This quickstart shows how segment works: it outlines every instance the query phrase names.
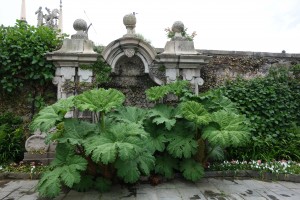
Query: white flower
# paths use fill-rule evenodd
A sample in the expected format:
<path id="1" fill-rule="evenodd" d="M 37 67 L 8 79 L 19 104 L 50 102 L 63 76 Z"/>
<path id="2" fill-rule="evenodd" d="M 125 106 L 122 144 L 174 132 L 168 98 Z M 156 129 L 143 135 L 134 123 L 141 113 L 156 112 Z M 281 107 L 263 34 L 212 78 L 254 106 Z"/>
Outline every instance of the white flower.
<path id="1" fill-rule="evenodd" d="M 33 173 L 35 168 L 35 166 L 32 166 L 31 169 L 31 173 Z"/>

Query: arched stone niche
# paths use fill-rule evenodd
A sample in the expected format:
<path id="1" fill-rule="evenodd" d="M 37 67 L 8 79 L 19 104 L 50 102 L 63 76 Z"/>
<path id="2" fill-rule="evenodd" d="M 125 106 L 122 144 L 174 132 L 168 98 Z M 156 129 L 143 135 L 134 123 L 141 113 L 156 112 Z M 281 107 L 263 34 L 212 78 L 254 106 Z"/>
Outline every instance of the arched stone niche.
<path id="1" fill-rule="evenodd" d="M 102 54 L 103 57 L 106 61 L 112 68 L 111 81 L 105 84 L 104 86 L 110 88 L 114 88 L 119 90 L 125 94 L 126 98 L 125 105 L 137 106 L 142 107 L 149 107 L 151 103 L 146 99 L 145 90 L 153 86 L 161 85 L 163 82 L 153 76 L 150 76 L 149 72 L 156 56 L 156 53 L 153 47 L 147 43 L 135 37 L 124 37 L 110 43 L 104 50 Z"/>
<path id="2" fill-rule="evenodd" d="M 113 74 L 116 70 L 116 66 L 118 62 L 122 57 L 126 56 L 129 60 L 133 57 L 136 56 L 140 58 L 143 64 L 143 69 L 144 73 L 148 75 L 156 84 L 160 85 L 164 82 L 163 81 L 153 75 L 150 71 L 154 61 L 157 54 L 155 50 L 151 45 L 147 43 L 142 40 L 135 37 L 123 37 L 121 38 L 116 40 L 107 45 L 102 54 L 103 57 L 106 61 L 112 68 L 112 70 Z"/>

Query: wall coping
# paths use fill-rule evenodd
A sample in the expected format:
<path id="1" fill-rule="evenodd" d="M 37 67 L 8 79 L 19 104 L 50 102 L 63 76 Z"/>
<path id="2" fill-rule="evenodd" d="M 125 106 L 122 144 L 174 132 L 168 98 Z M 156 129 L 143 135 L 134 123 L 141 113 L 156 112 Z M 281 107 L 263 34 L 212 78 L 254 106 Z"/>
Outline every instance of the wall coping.
<path id="1" fill-rule="evenodd" d="M 222 55 L 244 56 L 263 57 L 274 57 L 279 58 L 277 57 L 286 58 L 300 58 L 300 53 L 279 53 L 265 52 L 261 52 L 243 51 L 238 51 L 220 50 L 214 50 L 200 49 L 196 49 L 197 52 L 207 55 Z M 159 54 L 163 52 L 164 50 L 164 48 L 155 48 L 156 52 Z"/>

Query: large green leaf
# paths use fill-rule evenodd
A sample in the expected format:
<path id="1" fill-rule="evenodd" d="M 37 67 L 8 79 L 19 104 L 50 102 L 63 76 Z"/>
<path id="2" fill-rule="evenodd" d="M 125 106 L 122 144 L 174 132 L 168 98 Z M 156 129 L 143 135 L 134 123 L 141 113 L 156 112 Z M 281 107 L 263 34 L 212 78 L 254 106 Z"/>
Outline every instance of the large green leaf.
<path id="1" fill-rule="evenodd" d="M 49 171 L 45 172 L 39 181 L 38 186 L 37 184 L 39 195 L 42 197 L 47 197 L 52 198 L 58 196 L 60 192 L 61 188 L 61 183 L 59 178 L 60 174 L 60 171 L 58 170 L 52 170 L 54 171 Z"/>
<path id="2" fill-rule="evenodd" d="M 95 189 L 96 189 L 101 192 L 105 192 L 110 190 L 109 189 L 111 188 L 112 183 L 111 181 L 101 177 L 98 177 L 96 180 L 94 185 Z"/>
<path id="3" fill-rule="evenodd" d="M 178 113 L 177 115 L 177 110 L 170 106 L 160 104 L 149 110 L 149 115 L 152 119 L 153 123 L 160 124 L 164 124 L 167 130 L 171 130 L 171 128 L 175 125 L 176 121 L 176 117 L 179 117 Z"/>
<path id="4" fill-rule="evenodd" d="M 223 95 L 222 91 L 219 89 L 215 90 L 211 90 L 207 92 L 200 95 L 199 96 L 197 100 L 203 104 L 206 109 L 210 112 L 215 112 L 220 110 L 224 110 L 228 112 L 232 112 L 237 113 L 237 108 L 235 104 L 227 97 Z"/>
<path id="5" fill-rule="evenodd" d="M 207 139 L 213 146 L 215 146 L 219 145 L 223 147 L 234 146 L 240 146 L 248 142 L 250 134 L 249 132 L 250 130 L 247 124 L 248 121 L 244 116 L 240 115 L 230 112 L 223 111 L 219 111 L 212 114 L 212 121 L 216 123 L 217 123 L 217 125 L 213 124 L 204 128 L 203 135 L 202 134 L 203 139 Z"/>
<path id="6" fill-rule="evenodd" d="M 115 162 L 115 166 L 117 170 L 117 175 L 123 179 L 125 183 L 134 183 L 139 180 L 141 173 L 138 168 L 137 162 L 133 160 L 128 160 L 124 161 L 120 160 L 117 160 L 116 164 Z"/>
<path id="7" fill-rule="evenodd" d="M 115 89 L 110 89 L 106 90 L 102 88 L 100 89 L 95 89 L 83 92 L 83 93 L 75 97 L 74 102 L 75 100 L 75 105 L 80 111 L 89 110 L 95 112 L 102 112 L 106 113 L 117 107 L 121 106 L 125 99 L 125 98 L 124 94 L 119 91 Z"/>
<path id="8" fill-rule="evenodd" d="M 81 145 L 83 141 L 86 137 L 88 135 L 95 132 L 98 125 L 84 121 L 81 121 L 77 119 L 65 119 L 64 122 L 64 131 L 62 137 L 58 138 L 57 140 L 61 143 L 65 143 L 67 142 L 73 145 Z"/>
<path id="9" fill-rule="evenodd" d="M 135 107 L 123 107 L 119 109 L 118 108 L 117 112 L 112 114 L 111 116 L 115 117 L 118 121 L 121 121 L 129 123 L 135 123 L 141 125 L 143 125 L 142 124 L 144 120 L 147 116 L 147 111 L 143 109 Z"/>
<path id="10" fill-rule="evenodd" d="M 180 170 L 183 174 L 183 175 L 187 180 L 194 181 L 194 182 L 200 180 L 204 175 L 204 169 L 201 164 L 192 159 L 186 159 L 182 161 L 181 160 L 180 166 Z"/>
<path id="11" fill-rule="evenodd" d="M 79 183 L 81 178 L 80 173 L 76 168 L 76 165 L 72 164 L 74 165 L 67 165 L 60 168 L 61 173 L 60 174 L 61 179 L 64 183 L 66 185 L 69 187 L 72 187 L 74 184 Z"/>
<path id="12" fill-rule="evenodd" d="M 122 178 L 123 178 L 126 183 L 133 183 L 139 180 L 139 178 L 142 173 L 145 175 L 149 175 L 151 170 L 154 168 L 155 158 L 149 152 L 145 151 L 142 151 L 138 156 L 133 159 L 129 160 L 125 160 L 118 159 L 115 164 L 115 166 L 117 170 L 117 175 Z"/>
<path id="13" fill-rule="evenodd" d="M 155 172 L 156 173 L 160 174 L 167 178 L 173 178 L 174 174 L 174 169 L 178 169 L 178 163 L 177 159 L 176 159 L 171 156 L 167 154 L 163 155 L 165 156 L 158 156 L 156 157 Z"/>
<path id="14" fill-rule="evenodd" d="M 165 149 L 165 143 L 168 142 L 168 139 L 167 139 L 165 134 L 160 134 L 162 135 L 159 135 L 155 137 L 151 137 L 150 136 L 148 145 L 150 150 L 154 153 L 156 151 L 163 152 Z"/>
<path id="15" fill-rule="evenodd" d="M 85 192 L 92 188 L 94 184 L 93 177 L 88 175 L 84 175 L 83 177 L 82 175 L 80 182 L 79 182 L 75 184 L 74 184 L 72 188 L 76 190 L 77 191 L 81 192 Z"/>
<path id="16" fill-rule="evenodd" d="M 176 158 L 189 158 L 197 152 L 198 143 L 197 142 L 193 137 L 194 136 L 189 134 L 183 133 L 176 133 L 174 134 L 170 134 L 168 137 L 169 143 L 167 147 L 167 149 L 168 153 L 169 153 Z"/>
<path id="17" fill-rule="evenodd" d="M 66 166 L 64 165 L 70 166 L 75 169 L 80 171 L 84 171 L 85 170 L 87 166 L 87 162 L 85 159 L 78 155 L 75 155 L 74 148 L 75 147 L 69 146 L 71 145 L 59 143 L 56 148 L 56 152 L 55 159 L 51 162 L 51 166 L 53 167 Z"/>
<path id="18" fill-rule="evenodd" d="M 151 101 L 155 101 L 161 99 L 167 94 L 168 94 L 169 90 L 170 89 L 166 86 L 155 86 L 150 88 L 148 88 L 150 89 L 146 90 L 146 93 L 147 99 Z"/>
<path id="19" fill-rule="evenodd" d="M 193 122 L 198 125 L 206 125 L 211 121 L 211 117 L 210 115 L 204 107 L 203 105 L 194 101 L 186 101 L 188 102 L 183 102 L 180 106 L 181 113 L 185 119 L 186 119 Z"/>
<path id="20" fill-rule="evenodd" d="M 190 127 L 188 123 L 185 122 L 187 121 L 180 121 L 176 123 L 176 125 L 166 136 L 169 142 L 167 149 L 168 153 L 172 155 L 173 157 L 178 158 L 189 158 L 197 152 L 198 143 L 197 142 L 194 138 L 195 134 L 193 127 Z"/>
<path id="21" fill-rule="evenodd" d="M 64 118 L 65 114 L 69 111 L 72 106 L 73 108 L 73 100 L 74 96 L 72 96 L 66 99 L 62 99 L 50 106 L 48 106 L 44 108 L 39 112 L 30 125 L 31 130 L 41 130 L 42 132 L 46 132 L 50 129 L 54 127 L 57 123 L 62 121 Z"/>
<path id="22" fill-rule="evenodd" d="M 139 127 L 139 126 L 135 124 L 131 124 L 119 123 L 106 132 L 102 133 L 101 136 L 97 136 L 91 137 L 84 142 L 85 149 L 87 155 L 92 154 L 92 159 L 96 162 L 101 162 L 105 164 L 111 163 L 115 161 L 118 156 L 120 159 L 125 160 L 131 159 L 135 157 L 144 150 L 148 140 L 148 136 L 146 132 Z"/>

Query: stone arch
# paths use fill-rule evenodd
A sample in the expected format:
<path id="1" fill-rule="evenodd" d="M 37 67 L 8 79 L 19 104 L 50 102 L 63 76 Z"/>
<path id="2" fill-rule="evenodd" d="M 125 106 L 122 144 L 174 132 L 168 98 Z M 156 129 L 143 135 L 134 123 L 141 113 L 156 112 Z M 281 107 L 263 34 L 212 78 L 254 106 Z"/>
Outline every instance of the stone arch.
<path id="1" fill-rule="evenodd" d="M 124 56 L 126 56 L 130 58 L 134 56 L 138 56 L 141 60 L 143 62 L 144 68 L 144 73 L 149 74 L 149 70 L 154 61 L 157 54 L 155 50 L 151 45 L 147 43 L 142 40 L 135 37 L 123 37 L 112 42 L 108 45 L 106 47 L 103 51 L 102 55 L 103 57 L 106 61 L 112 68 L 112 72 L 115 72 L 117 62 Z M 155 77 L 150 75 L 150 77 L 156 84 L 161 85 L 162 81 L 159 79 Z"/>

